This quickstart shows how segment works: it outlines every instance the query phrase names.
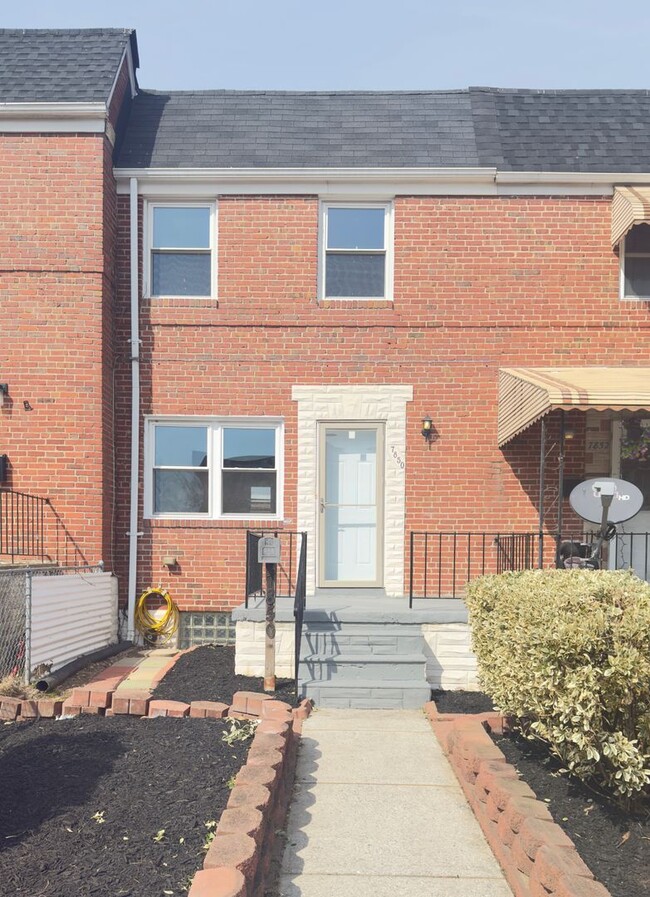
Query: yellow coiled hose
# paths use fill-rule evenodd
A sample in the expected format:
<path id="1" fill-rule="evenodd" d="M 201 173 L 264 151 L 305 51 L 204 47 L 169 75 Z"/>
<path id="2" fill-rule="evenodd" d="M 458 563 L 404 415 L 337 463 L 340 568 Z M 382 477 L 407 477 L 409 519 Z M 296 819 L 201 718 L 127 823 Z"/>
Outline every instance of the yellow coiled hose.
<path id="1" fill-rule="evenodd" d="M 152 644 L 167 644 L 177 631 L 179 622 L 179 612 L 168 591 L 161 587 L 152 587 L 147 589 L 140 595 L 135 608 L 135 626 L 142 633 L 144 640 Z M 158 605 L 154 611 L 149 609 L 148 602 L 155 597 Z"/>

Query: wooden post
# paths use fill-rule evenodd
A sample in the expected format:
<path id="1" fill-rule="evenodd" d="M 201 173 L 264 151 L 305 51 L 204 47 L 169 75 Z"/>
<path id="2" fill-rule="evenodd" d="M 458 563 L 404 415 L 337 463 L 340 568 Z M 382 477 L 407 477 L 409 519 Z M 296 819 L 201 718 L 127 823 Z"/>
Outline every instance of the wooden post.
<path id="1" fill-rule="evenodd" d="M 266 614 L 264 691 L 274 693 L 276 688 L 275 665 L 275 608 L 276 586 L 276 574 L 277 566 L 273 563 L 265 563 L 266 581 Z"/>

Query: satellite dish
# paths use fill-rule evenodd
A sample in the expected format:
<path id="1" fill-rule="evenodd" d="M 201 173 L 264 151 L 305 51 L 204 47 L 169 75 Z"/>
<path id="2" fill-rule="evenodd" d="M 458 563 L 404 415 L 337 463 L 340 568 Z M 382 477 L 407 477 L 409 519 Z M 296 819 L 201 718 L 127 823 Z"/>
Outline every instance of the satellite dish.
<path id="1" fill-rule="evenodd" d="M 601 524 L 603 517 L 603 497 L 612 496 L 606 518 L 608 523 L 620 523 L 628 520 L 635 516 L 642 508 L 644 498 L 640 489 L 632 483 L 616 478 L 598 478 L 584 481 L 574 488 L 570 493 L 569 500 L 572 508 L 581 518 L 592 523 Z"/>

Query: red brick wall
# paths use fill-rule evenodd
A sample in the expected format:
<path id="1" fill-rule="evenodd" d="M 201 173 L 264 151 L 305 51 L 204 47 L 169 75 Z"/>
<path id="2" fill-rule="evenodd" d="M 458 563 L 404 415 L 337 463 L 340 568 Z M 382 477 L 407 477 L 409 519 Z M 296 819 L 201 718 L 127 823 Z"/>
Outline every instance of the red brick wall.
<path id="1" fill-rule="evenodd" d="M 504 366 L 639 364 L 647 345 L 648 305 L 618 300 L 618 260 L 609 243 L 610 202 L 599 198 L 398 198 L 395 202 L 395 300 L 393 308 L 316 301 L 318 201 L 315 197 L 224 197 L 219 201 L 218 305 L 208 300 L 143 300 L 141 308 L 143 414 L 278 415 L 285 418 L 285 527 L 296 529 L 296 404 L 291 399 L 292 384 L 413 384 L 415 400 L 407 406 L 407 529 L 536 529 L 540 428 L 536 427 L 501 451 L 496 444 L 497 370 Z M 143 521 L 138 586 L 166 583 L 183 609 L 227 607 L 240 602 L 243 590 L 244 522 Z M 120 402 L 118 412 L 118 558 L 127 559 L 129 366 L 122 360 L 117 366 Z M 128 333 L 128 198 L 120 197 L 119 340 L 122 352 Z M 557 424 L 549 425 L 548 510 L 553 527 L 557 505 L 556 453 Z M 567 446 L 566 475 L 582 473 L 584 440 L 577 438 Z M 420 435 L 420 418 L 430 412 L 438 438 L 429 448 Z M 177 555 L 181 568 L 171 575 L 161 564 L 162 555 Z"/>
<path id="2" fill-rule="evenodd" d="M 9 488 L 51 498 L 52 510 L 46 513 L 47 555 L 64 563 L 110 561 L 110 517 L 112 473 L 111 392 L 114 279 L 115 201 L 110 144 L 102 134 L 1 135 L 0 140 L 0 190 L 3 212 L 0 234 L 0 307 L 2 311 L 2 338 L 0 342 L 0 378 L 9 384 L 11 400 L 0 410 L 0 447 L 10 458 Z"/>

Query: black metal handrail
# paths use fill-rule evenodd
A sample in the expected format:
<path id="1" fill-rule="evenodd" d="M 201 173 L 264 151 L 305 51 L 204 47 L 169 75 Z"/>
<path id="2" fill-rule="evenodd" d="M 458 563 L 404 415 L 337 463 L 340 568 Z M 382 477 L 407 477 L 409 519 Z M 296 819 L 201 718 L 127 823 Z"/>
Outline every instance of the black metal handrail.
<path id="1" fill-rule="evenodd" d="M 458 532 L 454 531 L 438 532 L 412 531 L 410 536 L 409 579 L 409 604 L 412 608 L 413 598 L 429 598 L 456 597 L 463 592 L 466 583 L 474 577 L 488 573 L 497 573 L 534 566 L 539 546 L 540 534 L 532 532 L 518 533 Z"/>
<path id="2" fill-rule="evenodd" d="M 294 618 L 295 622 L 294 643 L 294 672 L 296 697 L 299 697 L 299 670 L 304 613 L 306 602 L 306 571 L 307 549 L 307 532 L 302 532 L 301 537 L 294 601 Z"/>
<path id="3" fill-rule="evenodd" d="M 410 535 L 409 580 L 409 607 L 418 598 L 454 598 L 463 596 L 468 581 L 480 575 L 555 566 L 563 543 L 572 542 L 585 548 L 585 556 L 598 535 L 594 533 L 582 533 L 498 532 L 428 532 L 412 531 Z M 642 578 L 650 581 L 650 533 L 625 532 L 625 525 L 620 525 L 615 538 L 602 548 L 601 566 L 614 570 L 633 569 Z"/>
<path id="4" fill-rule="evenodd" d="M 45 507 L 50 505 L 50 499 L 8 489 L 0 489 L 0 555 L 9 555 L 13 561 L 16 557 L 34 557 L 43 560 L 47 560 L 45 541 Z"/>

